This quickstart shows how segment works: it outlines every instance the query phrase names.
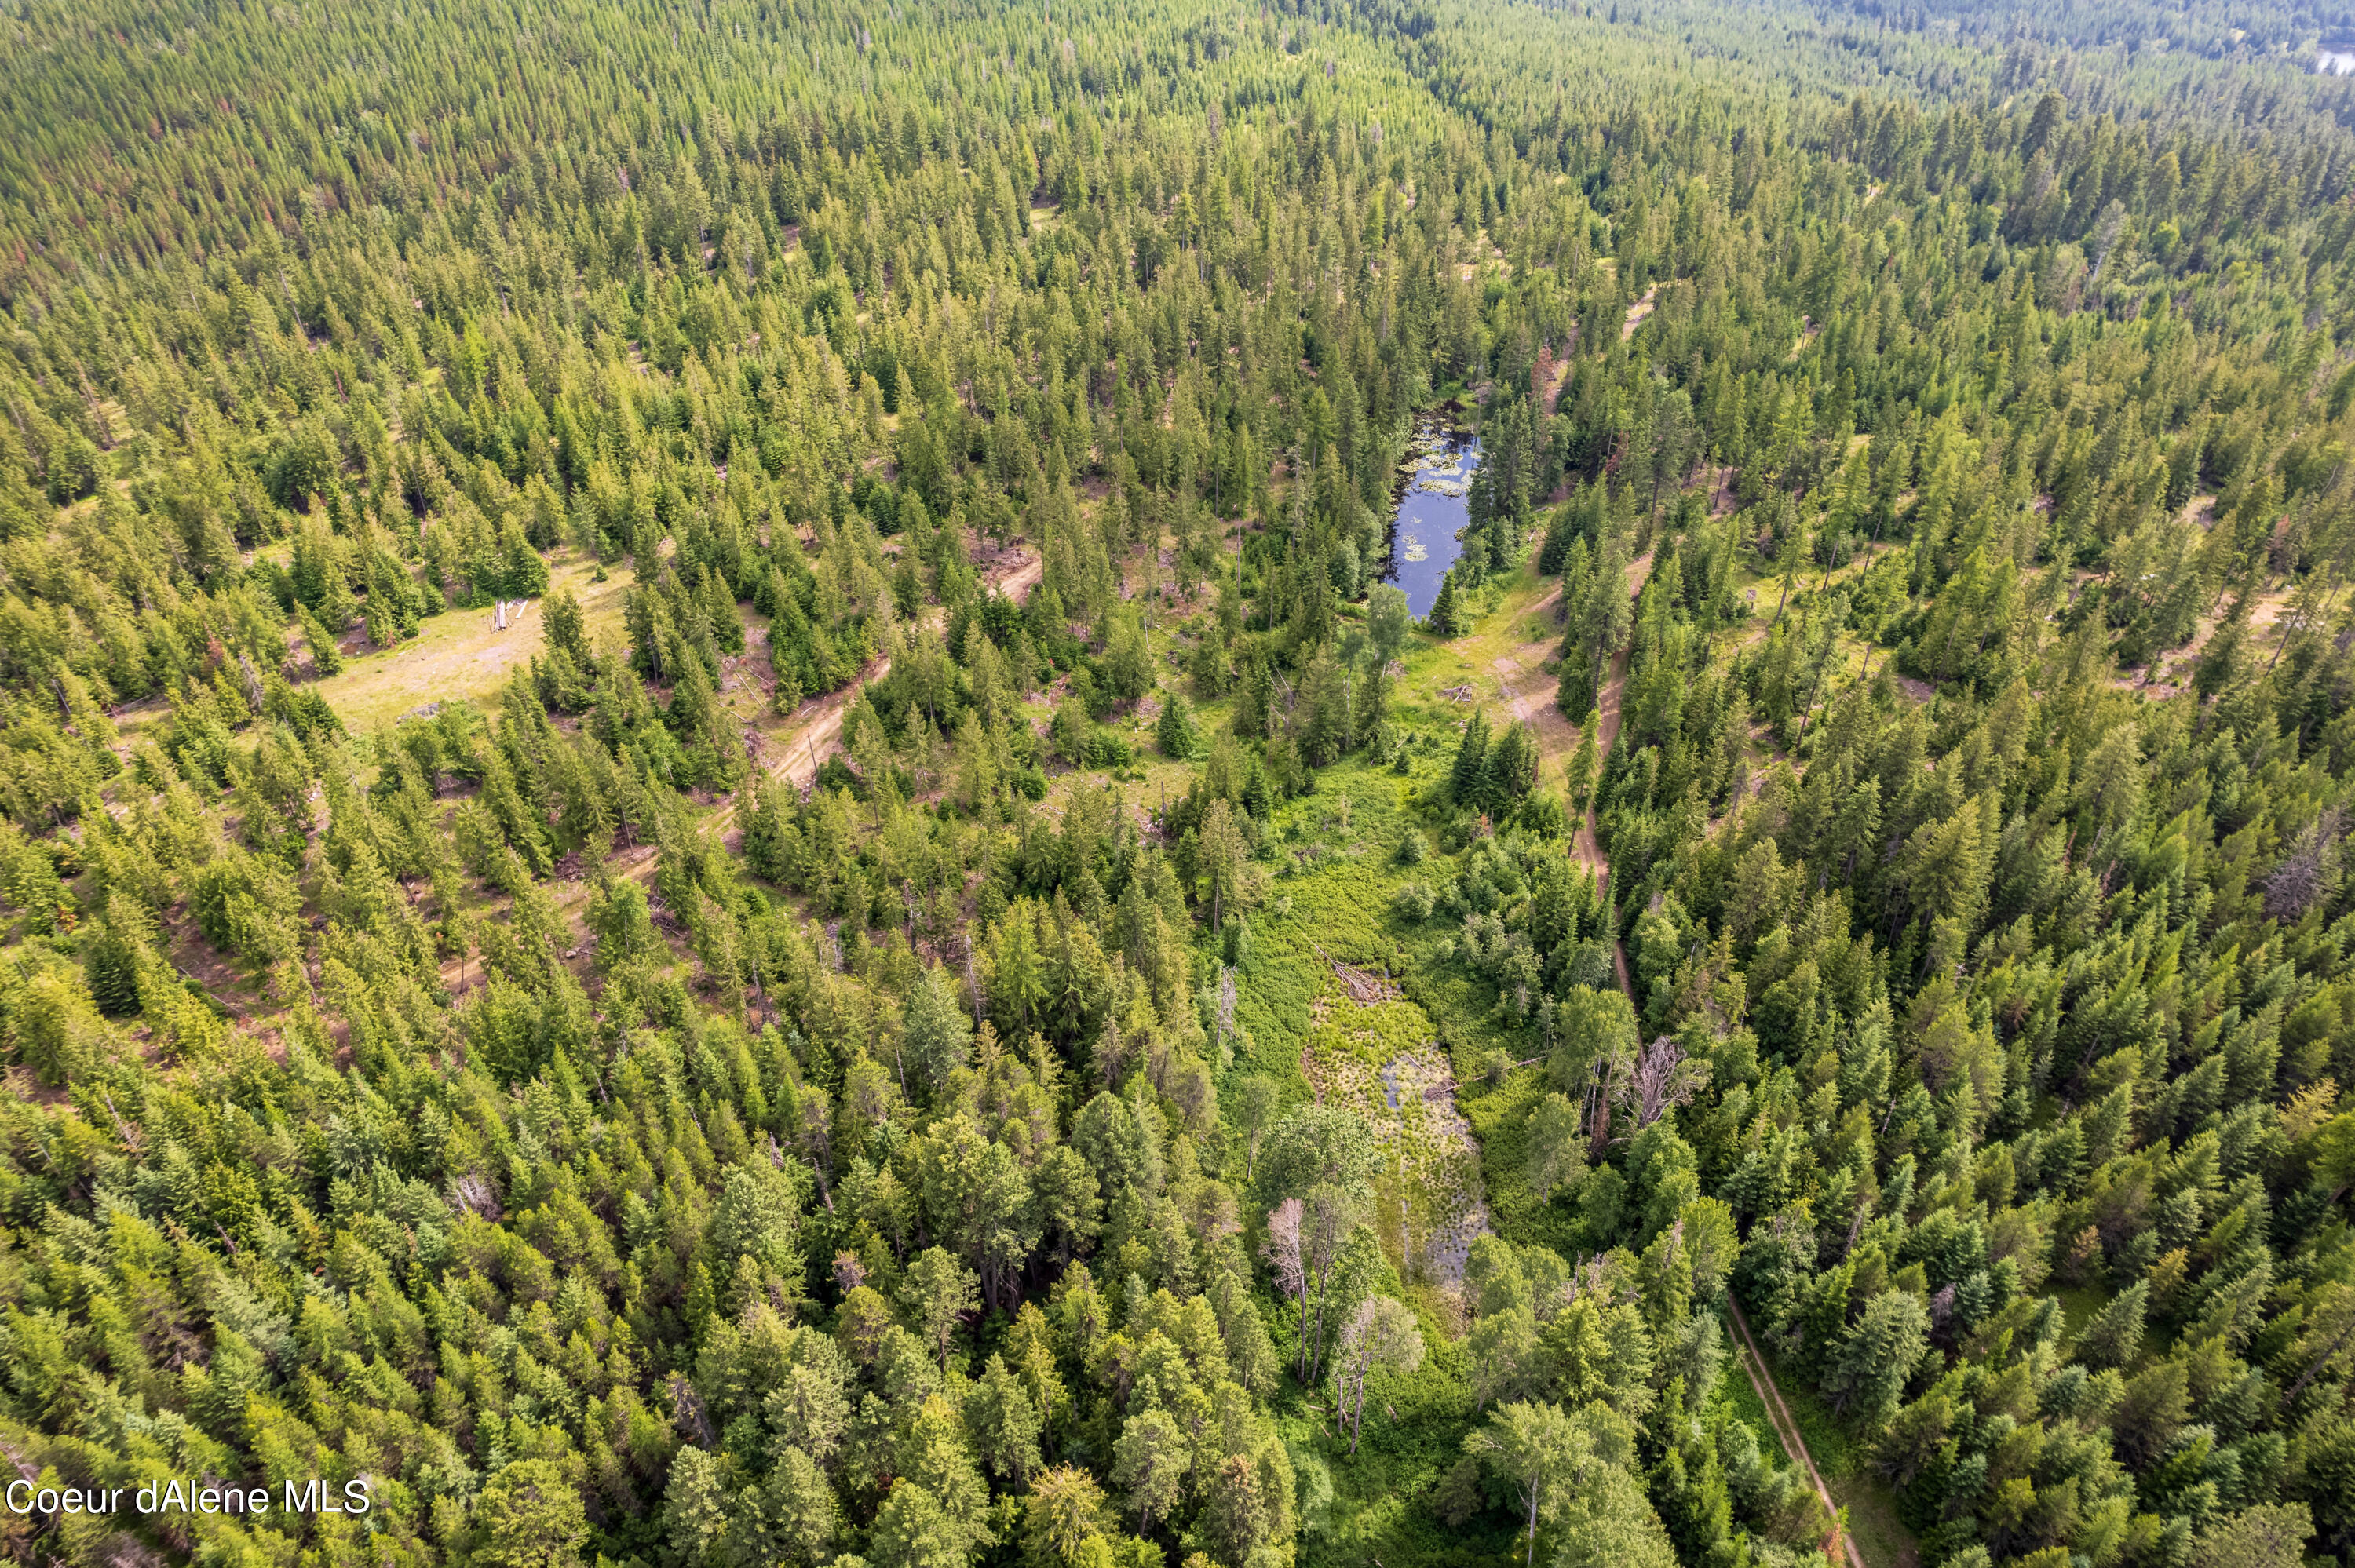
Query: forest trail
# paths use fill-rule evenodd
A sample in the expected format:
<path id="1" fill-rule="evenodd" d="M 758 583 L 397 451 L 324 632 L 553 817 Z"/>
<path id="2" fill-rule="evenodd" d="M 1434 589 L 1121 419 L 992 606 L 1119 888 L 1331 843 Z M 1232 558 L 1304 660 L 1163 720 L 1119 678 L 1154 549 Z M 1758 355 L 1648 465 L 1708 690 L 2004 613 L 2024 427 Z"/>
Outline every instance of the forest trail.
<path id="1" fill-rule="evenodd" d="M 1577 729 L 1560 710 L 1552 694 L 1543 689 L 1542 683 L 1521 687 L 1515 684 L 1525 675 L 1541 673 L 1539 668 L 1554 649 L 1551 642 L 1534 642 L 1491 661 L 1500 697 L 1513 718 L 1528 725 L 1536 739 L 1541 762 L 1550 762 L 1573 753 L 1578 741 Z"/>
<path id="2" fill-rule="evenodd" d="M 1620 729 L 1622 705 L 1633 641 L 1614 653 L 1608 677 L 1598 693 L 1596 751 L 1598 761 L 1608 757 Z M 1572 859 L 1593 872 L 1598 894 L 1607 897 L 1610 867 L 1599 845 L 1592 798 L 1572 839 Z M 1629 565 L 1627 575 L 1629 598 L 1639 595 L 1650 574 L 1654 557 L 1648 553 Z M 1633 1003 L 1636 1001 L 1632 976 L 1623 945 L 1614 937 L 1614 959 L 1619 984 Z"/>
<path id="3" fill-rule="evenodd" d="M 877 660 L 854 681 L 805 706 L 795 716 L 795 726 L 777 747 L 762 747 L 775 760 L 763 763 L 770 774 L 799 788 L 809 788 L 826 759 L 836 751 L 847 714 L 867 684 L 888 677 L 891 665 L 889 657 Z M 1043 577 L 1043 555 L 1030 555 L 1010 566 L 1003 566 L 985 577 L 985 588 L 1022 603 Z M 708 827 L 723 834 L 734 821 L 741 790 L 715 813 Z"/>
<path id="4" fill-rule="evenodd" d="M 1802 1466 L 1827 1510 L 1837 1520 L 1839 1510 L 1757 1349 L 1738 1301 L 1729 1293 L 1726 1299 L 1742 1349 L 1741 1359 L 1786 1452 Z M 1621 729 L 1623 700 L 1632 650 L 1632 640 L 1613 656 L 1609 675 L 1597 695 L 1597 756 L 1608 757 Z M 1592 800 L 1572 838 L 1572 858 L 1593 872 L 1598 893 L 1607 895 L 1610 867 L 1599 846 Z M 1640 1005 L 1623 944 L 1614 937 L 1614 959 L 1619 984 L 1632 1004 Z M 1649 553 L 1630 564 L 1627 574 L 1629 598 L 1639 595 L 1649 576 L 1654 557 Z M 1868 1568 L 1849 1532 L 1838 1530 L 1839 1545 L 1850 1568 Z"/>
<path id="5" fill-rule="evenodd" d="M 1623 342 L 1630 340 L 1645 320 L 1651 314 L 1656 306 L 1658 285 L 1655 283 L 1647 288 L 1643 295 L 1628 306 L 1622 330 Z"/>
<path id="6" fill-rule="evenodd" d="M 1542 682 L 1523 688 L 1515 683 L 1525 674 L 1542 676 L 1542 666 L 1555 654 L 1561 639 L 1549 636 L 1518 643 L 1490 661 L 1489 667 L 1497 681 L 1499 697 L 1514 719 L 1529 724 L 1537 736 L 1541 761 L 1551 761 L 1573 749 L 1577 740 L 1576 727 L 1561 713 L 1553 693 L 1543 688 Z M 1525 627 L 1550 623 L 1558 619 L 1562 603 L 1560 581 L 1526 610 L 1510 613 L 1516 624 Z"/>
<path id="7" fill-rule="evenodd" d="M 1822 1503 L 1836 1522 L 1840 1510 L 1820 1473 L 1789 1409 L 1758 1351 L 1738 1300 L 1729 1290 L 1726 1300 L 1740 1343 L 1740 1358 L 1753 1385 L 1764 1406 L 1784 1448 L 1804 1469 Z M 1851 1533 L 1835 1522 L 1834 1532 L 1849 1568 L 1868 1568 Z"/>
<path id="8" fill-rule="evenodd" d="M 826 758 L 835 754 L 847 713 L 868 683 L 887 677 L 892 663 L 887 656 L 874 661 L 852 682 L 802 706 L 782 745 L 762 745 L 765 771 L 798 788 L 808 788 Z M 1043 556 L 1034 555 L 992 573 L 985 580 L 986 587 L 1022 601 L 1043 577 Z M 464 954 L 444 959 L 441 966 L 442 985 L 454 997 L 468 988 L 467 980 L 481 974 L 472 957 Z M 624 851 L 616 853 L 620 874 L 642 883 L 651 881 L 658 859 L 653 853 Z M 724 836 L 734 824 L 744 791 L 741 789 L 723 801 L 699 827 L 703 831 Z M 586 881 L 567 883 L 558 905 L 568 916 L 587 901 L 591 889 Z M 483 915 L 496 914 L 508 906 L 503 899 L 476 912 Z"/>
<path id="9" fill-rule="evenodd" d="M 1042 580 L 1044 562 L 1042 555 L 1033 556 L 1008 572 L 989 580 L 988 585 L 1000 594 L 1019 602 L 1026 602 L 1030 590 Z"/>
<path id="10" fill-rule="evenodd" d="M 1542 408 L 1549 415 L 1554 413 L 1573 366 L 1577 338 L 1577 325 L 1573 322 L 1564 345 L 1561 357 L 1551 366 L 1543 388 Z"/>
<path id="11" fill-rule="evenodd" d="M 808 786 L 826 758 L 834 754 L 848 710 L 867 683 L 888 675 L 891 661 L 887 657 L 873 662 L 851 683 L 806 705 L 795 716 L 797 726 L 781 748 L 763 746 L 763 766 L 770 774 L 800 787 Z M 642 883 L 650 882 L 659 859 L 643 843 L 615 853 L 609 868 L 623 877 Z M 479 983 L 481 969 L 470 955 L 463 953 L 444 959 L 441 966 L 442 985 L 455 998 L 468 989 L 470 979 Z M 744 791 L 740 787 L 699 825 L 701 831 L 725 836 L 734 823 Z M 591 887 L 584 879 L 561 884 L 557 903 L 568 917 L 587 902 Z M 486 916 L 506 910 L 512 902 L 503 897 L 475 912 Z"/>
<path id="12" fill-rule="evenodd" d="M 799 726 L 778 753 L 778 760 L 767 768 L 770 774 L 800 788 L 809 788 L 824 760 L 836 750 L 847 714 L 867 684 L 887 677 L 892 665 L 890 657 L 882 657 L 868 667 L 858 679 L 822 697 L 796 715 Z M 735 817 L 735 796 L 715 816 L 712 825 L 723 832 Z"/>

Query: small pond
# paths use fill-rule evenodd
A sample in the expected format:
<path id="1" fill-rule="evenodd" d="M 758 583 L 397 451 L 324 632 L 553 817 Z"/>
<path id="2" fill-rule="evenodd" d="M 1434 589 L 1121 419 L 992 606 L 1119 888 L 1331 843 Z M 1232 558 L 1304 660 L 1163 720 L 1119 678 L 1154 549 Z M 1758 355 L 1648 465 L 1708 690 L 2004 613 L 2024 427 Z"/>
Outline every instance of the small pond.
<path id="1" fill-rule="evenodd" d="M 1480 460 L 1478 438 L 1433 417 L 1418 419 L 1401 471 L 1404 482 L 1391 527 L 1389 561 L 1383 578 L 1396 583 L 1404 590 L 1411 613 L 1419 619 L 1427 615 L 1436 600 L 1442 582 L 1463 548 L 1458 535 L 1467 524 L 1469 481 Z"/>
<path id="2" fill-rule="evenodd" d="M 2337 76 L 2355 75 L 2355 45 L 2319 48 L 2317 56 L 2315 69 L 2318 73 Z"/>

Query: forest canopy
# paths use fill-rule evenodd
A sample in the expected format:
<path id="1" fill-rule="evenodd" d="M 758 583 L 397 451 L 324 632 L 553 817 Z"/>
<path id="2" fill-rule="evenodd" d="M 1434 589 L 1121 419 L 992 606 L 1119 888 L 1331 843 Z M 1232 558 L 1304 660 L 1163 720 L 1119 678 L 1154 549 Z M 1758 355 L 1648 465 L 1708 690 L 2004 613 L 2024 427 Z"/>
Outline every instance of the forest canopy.
<path id="1" fill-rule="evenodd" d="M 2099 1568 L 2355 1562 L 2355 86 L 2312 69 L 2355 25 L 2328 6 L 1574 4 L 707 5 L 26 3 L 0 27 L 0 1552 L 26 1563 L 495 1568 L 1310 1568 L 1320 1563 Z M 1448 506 L 1445 537 L 1399 521 L 1409 496 Z"/>

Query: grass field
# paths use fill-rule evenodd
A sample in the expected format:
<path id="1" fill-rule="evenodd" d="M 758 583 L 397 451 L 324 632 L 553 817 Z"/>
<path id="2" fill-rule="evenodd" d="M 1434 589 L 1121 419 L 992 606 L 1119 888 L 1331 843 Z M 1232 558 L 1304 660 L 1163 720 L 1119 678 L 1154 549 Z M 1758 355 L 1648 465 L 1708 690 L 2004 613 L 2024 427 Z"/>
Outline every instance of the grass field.
<path id="1" fill-rule="evenodd" d="M 385 729 L 410 711 L 431 703 L 464 699 L 491 705 L 515 666 L 526 663 L 543 648 L 543 601 L 532 600 L 504 631 L 496 630 L 491 609 L 452 609 L 423 621 L 418 636 L 393 648 L 348 658 L 342 671 L 314 686 L 356 734 Z M 582 604 L 591 644 L 623 641 L 623 602 L 632 574 L 627 567 L 614 567 L 604 583 L 593 582 L 597 563 L 569 549 L 550 557 L 550 592 L 569 588 Z"/>

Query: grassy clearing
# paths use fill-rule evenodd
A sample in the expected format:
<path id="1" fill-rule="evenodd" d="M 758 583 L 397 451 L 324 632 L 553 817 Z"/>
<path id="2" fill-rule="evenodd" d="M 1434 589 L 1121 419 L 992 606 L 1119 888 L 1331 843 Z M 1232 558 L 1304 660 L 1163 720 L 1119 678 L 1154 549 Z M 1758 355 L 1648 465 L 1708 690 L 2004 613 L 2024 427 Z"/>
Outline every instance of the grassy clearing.
<path id="1" fill-rule="evenodd" d="M 2069 1286 L 2047 1285 L 2045 1293 L 2058 1299 L 2062 1308 L 2068 1333 L 2073 1337 L 2081 1332 L 2088 1323 L 2108 1305 L 2114 1293 L 2097 1286 Z"/>
<path id="2" fill-rule="evenodd" d="M 1544 1085 L 1538 1070 L 1512 1069 L 1497 1084 L 1467 1079 L 1464 1068 L 1503 1053 L 1508 1061 L 1536 1053 L 1536 1036 L 1495 1017 L 1496 990 L 1440 948 L 1455 934 L 1445 922 L 1410 923 L 1391 913 L 1391 897 L 1403 881 L 1432 878 L 1438 867 L 1402 865 L 1396 851 L 1408 830 L 1433 833 L 1414 800 L 1446 775 L 1469 705 L 1446 694 L 1465 685 L 1496 721 L 1510 700 L 1503 685 L 1551 705 L 1552 683 L 1526 652 L 1557 636 L 1541 604 L 1553 587 L 1525 568 L 1466 636 L 1444 644 L 1417 633 L 1403 654 L 1405 673 L 1393 688 L 1391 719 L 1412 740 L 1404 775 L 1353 758 L 1318 774 L 1315 793 L 1280 807 L 1271 826 L 1267 883 L 1250 917 L 1252 955 L 1238 988 L 1237 1021 L 1244 1033 L 1221 1077 L 1222 1104 L 1236 1106 L 1235 1081 L 1264 1074 L 1286 1104 L 1323 1095 L 1365 1113 L 1384 1145 L 1374 1207 L 1395 1262 L 1423 1251 L 1417 1207 L 1434 1213 L 1476 1194 L 1512 1239 L 1576 1251 L 1575 1215 L 1567 1202 L 1538 1203 L 1524 1180 L 1526 1120 Z M 1487 1515 L 1455 1530 L 1437 1523 L 1428 1496 L 1461 1456 L 1464 1437 L 1479 1417 L 1469 1398 L 1460 1312 L 1423 1269 L 1404 1268 L 1403 1292 L 1422 1317 L 1428 1360 L 1416 1374 L 1377 1378 L 1368 1396 L 1362 1446 L 1354 1457 L 1330 1425 L 1328 1389 L 1292 1393 L 1282 1425 L 1302 1469 L 1303 1564 L 1379 1563 L 1384 1568 L 1440 1568 L 1519 1561 L 1514 1531 Z M 1427 1081 L 1395 1073 L 1401 1106 L 1391 1107 L 1380 1071 L 1428 1043 L 1467 1128 L 1448 1131 L 1444 1106 L 1415 1098 Z M 1146 751 L 1130 771 L 1128 789 L 1149 802 L 1188 787 L 1193 768 Z M 1347 1001 L 1327 959 L 1387 972 L 1404 994 L 1369 1007 Z M 1191 705 L 1206 736 L 1231 723 L 1231 702 Z M 1230 1139 L 1231 1175 L 1241 1176 L 1242 1139 Z M 1183 695 L 1184 677 L 1172 672 L 1165 683 Z"/>
<path id="3" fill-rule="evenodd" d="M 1249 916 L 1252 954 L 1238 987 L 1236 1016 L 1243 1034 L 1221 1076 L 1221 1102 L 1232 1116 L 1240 1079 L 1263 1074 L 1287 1106 L 1322 1096 L 1365 1114 L 1382 1145 L 1373 1204 L 1377 1224 L 1396 1265 L 1427 1255 L 1435 1221 L 1486 1198 L 1487 1137 L 1453 1122 L 1443 1103 L 1423 1101 L 1420 1090 L 1454 1076 L 1464 996 L 1436 951 L 1445 927 L 1404 924 L 1389 908 L 1397 885 L 1431 869 L 1401 865 L 1396 848 L 1408 828 L 1424 829 L 1408 800 L 1443 770 L 1453 748 L 1452 726 L 1443 743 L 1434 736 L 1406 777 L 1351 758 L 1317 775 L 1316 793 L 1280 806 L 1272 823 L 1263 897 Z M 1281 1429 L 1301 1471 L 1303 1564 L 1379 1563 L 1384 1568 L 1451 1568 L 1513 1560 L 1514 1532 L 1486 1517 L 1449 1530 L 1432 1514 L 1429 1495 L 1458 1459 L 1475 1419 L 1460 1340 L 1461 1316 L 1425 1267 L 1401 1266 L 1401 1293 L 1418 1310 L 1428 1353 L 1414 1374 L 1377 1374 L 1369 1389 L 1361 1445 L 1354 1456 L 1329 1416 L 1330 1387 L 1290 1392 L 1279 1401 Z M 1193 768 L 1146 754 L 1131 771 L 1129 789 L 1148 801 L 1187 787 Z M 1327 959 L 1389 973 L 1405 994 L 1368 1006 L 1348 1000 Z M 1454 678 L 1444 652 L 1419 637 L 1408 653 L 1409 686 L 1433 688 Z M 1403 695 L 1396 717 L 1410 729 L 1430 730 L 1434 717 Z M 1195 707 L 1206 736 L 1231 722 L 1229 702 Z M 1401 1104 L 1393 1110 L 1380 1074 L 1405 1056 L 1421 1070 L 1394 1073 Z M 1230 1176 L 1242 1177 L 1243 1139 L 1230 1139 Z M 1457 1095 L 1467 1118 L 1483 1101 Z M 1463 710 L 1440 704 L 1449 721 Z"/>
<path id="4" fill-rule="evenodd" d="M 353 732 L 365 734 L 386 728 L 410 711 L 430 703 L 464 699 L 492 705 L 514 667 L 526 663 L 543 648 L 543 602 L 536 600 L 502 632 L 495 630 L 492 609 L 452 609 L 423 621 L 418 636 L 393 648 L 348 659 L 340 673 L 319 681 L 315 686 Z M 613 571 L 604 583 L 593 582 L 596 562 L 567 549 L 551 558 L 550 592 L 569 588 L 581 603 L 591 644 L 623 641 L 623 606 L 631 574 L 625 567 Z"/>
<path id="5" fill-rule="evenodd" d="M 1497 1516 L 1479 1516 L 1453 1530 L 1441 1524 L 1429 1507 L 1429 1493 L 1461 1455 L 1462 1437 L 1475 1421 L 1460 1345 L 1439 1341 L 1425 1326 L 1430 1352 L 1423 1368 L 1412 1375 L 1377 1374 L 1369 1386 L 1362 1439 L 1355 1456 L 1321 1408 L 1330 1392 L 1292 1395 L 1279 1414 L 1279 1428 L 1298 1467 L 1305 1527 L 1298 1552 L 1304 1568 L 1330 1564 L 1381 1564 L 1383 1568 L 1466 1568 L 1510 1561 L 1516 1536 Z"/>
<path id="6" fill-rule="evenodd" d="M 1898 1517 L 1894 1495 L 1876 1478 L 1864 1475 L 1826 1479 L 1837 1502 L 1847 1511 L 1849 1532 L 1869 1568 L 1914 1568 L 1919 1562 L 1919 1544 Z"/>
<path id="7" fill-rule="evenodd" d="M 1530 1189 L 1525 1177 L 1529 1160 L 1527 1130 L 1531 1113 L 1547 1088 L 1540 1068 L 1520 1068 L 1508 1073 L 1501 1086 L 1470 1086 L 1460 1099 L 1481 1146 L 1485 1176 L 1497 1230 L 1517 1243 L 1542 1245 L 1570 1258 L 1588 1249 L 1572 1204 L 1566 1192 L 1542 1202 Z"/>
<path id="8" fill-rule="evenodd" d="M 1318 1024 L 1312 1036 L 1310 1076 L 1327 1101 L 1357 1111 L 1373 1130 L 1378 1150 L 1373 1186 L 1376 1229 L 1391 1246 L 1403 1276 L 1448 1285 L 1459 1279 L 1471 1238 L 1489 1228 L 1477 1149 L 1450 1092 L 1451 1075 L 1423 1008 L 1403 1000 L 1362 1006 L 1341 996 L 1317 1003 Z"/>
<path id="9" fill-rule="evenodd" d="M 1279 809 L 1273 830 L 1274 874 L 1252 921 L 1255 956 L 1239 991 L 1238 1019 L 1247 1036 L 1233 1070 L 1268 1074 L 1289 1100 L 1317 1092 L 1302 1071 L 1302 1048 L 1323 1054 L 1316 999 L 1339 994 L 1326 959 L 1388 969 L 1423 1033 L 1444 1059 L 1476 1153 L 1477 1169 L 1446 1177 L 1454 1196 L 1479 1188 L 1497 1227 L 1521 1243 L 1539 1242 L 1573 1255 L 1581 1243 L 1574 1211 L 1567 1202 L 1540 1202 L 1526 1186 L 1525 1128 L 1545 1085 L 1535 1069 L 1513 1069 L 1494 1084 L 1478 1075 L 1483 1063 L 1530 1056 L 1541 1047 L 1534 1032 L 1497 1017 L 1495 987 L 1440 948 L 1455 934 L 1444 922 L 1410 923 L 1390 913 L 1390 900 L 1401 882 L 1432 877 L 1434 868 L 1401 865 L 1396 848 L 1408 831 L 1433 832 L 1414 801 L 1446 776 L 1461 727 L 1476 703 L 1500 722 L 1514 694 L 1535 700 L 1552 719 L 1552 677 L 1538 667 L 1557 634 L 1548 604 L 1556 585 L 1526 567 L 1495 588 L 1495 602 L 1465 636 L 1443 642 L 1417 632 L 1403 653 L 1404 673 L 1392 690 L 1391 719 L 1410 738 L 1408 772 L 1401 774 L 1351 758 L 1318 775 L 1316 793 Z M 1165 781 L 1172 793 L 1186 787 L 1191 768 L 1151 757 L 1141 760 L 1148 801 Z M 1229 702 L 1196 710 L 1206 735 L 1228 722 Z M 1389 1112 L 1375 1086 L 1374 1111 Z M 1469 686 L 1471 701 L 1449 694 Z"/>

